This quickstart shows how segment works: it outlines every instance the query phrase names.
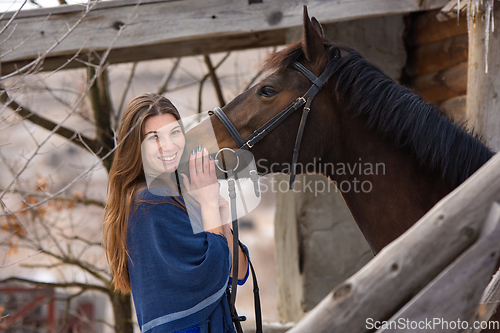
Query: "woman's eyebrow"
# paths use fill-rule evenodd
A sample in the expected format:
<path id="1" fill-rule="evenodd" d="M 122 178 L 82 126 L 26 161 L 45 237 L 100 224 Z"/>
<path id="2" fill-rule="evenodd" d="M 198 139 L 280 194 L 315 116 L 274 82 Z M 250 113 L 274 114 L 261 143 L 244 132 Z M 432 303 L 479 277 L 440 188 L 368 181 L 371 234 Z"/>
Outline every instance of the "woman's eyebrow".
<path id="1" fill-rule="evenodd" d="M 156 131 L 150 131 L 146 133 L 145 136 L 147 136 L 149 134 L 153 133 L 154 134 L 158 134 L 158 132 Z"/>
<path id="2" fill-rule="evenodd" d="M 147 135 L 152 133 L 154 134 L 158 134 L 158 131 L 156 130 L 152 130 L 154 131 L 150 131 L 145 134 L 146 137 Z M 180 128 L 180 125 L 178 125 L 173 128 L 170 130 L 172 131 L 178 128 Z"/>

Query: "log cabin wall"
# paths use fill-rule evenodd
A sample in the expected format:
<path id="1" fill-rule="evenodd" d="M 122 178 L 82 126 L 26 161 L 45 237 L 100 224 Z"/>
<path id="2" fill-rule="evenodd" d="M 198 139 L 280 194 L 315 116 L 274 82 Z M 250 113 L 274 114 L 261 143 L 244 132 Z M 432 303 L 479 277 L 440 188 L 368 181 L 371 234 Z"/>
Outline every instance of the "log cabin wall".
<path id="1" fill-rule="evenodd" d="M 402 82 L 413 88 L 422 95 L 423 99 L 440 107 L 446 114 L 455 119 L 464 119 L 466 107 L 467 78 L 468 44 L 467 19 L 463 14 L 458 21 L 456 17 L 441 21 L 437 19 L 438 10 L 425 12 L 413 13 L 407 17 L 407 32 L 405 40 L 408 54 L 407 63 L 404 69 Z"/>

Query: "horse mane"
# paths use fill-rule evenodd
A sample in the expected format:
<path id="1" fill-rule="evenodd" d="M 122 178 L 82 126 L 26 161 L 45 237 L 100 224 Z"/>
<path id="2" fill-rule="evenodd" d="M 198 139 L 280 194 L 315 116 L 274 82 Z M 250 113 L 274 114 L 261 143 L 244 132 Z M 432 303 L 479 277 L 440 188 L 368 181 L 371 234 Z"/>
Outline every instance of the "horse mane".
<path id="1" fill-rule="evenodd" d="M 324 40 L 325 48 L 329 56 L 337 48 L 342 51 L 342 57 L 339 61 L 336 75 L 337 81 L 334 88 L 336 96 L 346 102 L 350 111 L 355 115 L 366 118 L 368 127 L 392 141 L 396 147 L 404 148 L 411 153 L 422 167 L 432 172 L 438 172 L 449 185 L 456 187 L 464 181 L 491 158 L 494 154 L 471 129 L 466 128 L 466 122 L 456 123 L 431 104 L 424 102 L 420 96 L 412 90 L 397 84 L 378 67 L 364 58 L 352 48 Z M 272 55 L 265 59 L 264 70 L 275 70 L 290 67 L 293 62 L 303 60 L 304 56 L 300 41 Z"/>

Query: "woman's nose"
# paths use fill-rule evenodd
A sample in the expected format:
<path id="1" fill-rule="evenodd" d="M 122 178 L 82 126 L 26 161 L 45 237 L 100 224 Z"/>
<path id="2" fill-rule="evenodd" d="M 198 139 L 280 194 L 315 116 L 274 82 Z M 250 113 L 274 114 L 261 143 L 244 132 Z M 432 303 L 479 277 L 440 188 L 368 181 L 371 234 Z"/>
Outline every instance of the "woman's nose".
<path id="1" fill-rule="evenodd" d="M 163 152 L 172 150 L 174 147 L 173 141 L 168 138 L 160 138 L 159 143 L 159 145 L 161 149 Z"/>

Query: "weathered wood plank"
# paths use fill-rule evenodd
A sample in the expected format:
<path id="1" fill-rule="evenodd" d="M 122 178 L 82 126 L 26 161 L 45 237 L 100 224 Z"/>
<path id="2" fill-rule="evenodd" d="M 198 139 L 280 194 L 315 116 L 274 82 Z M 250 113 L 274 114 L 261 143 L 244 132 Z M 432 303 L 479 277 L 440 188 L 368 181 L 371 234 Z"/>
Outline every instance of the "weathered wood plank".
<path id="1" fill-rule="evenodd" d="M 278 29 L 280 30 L 267 31 L 203 39 L 169 42 L 151 45 L 114 49 L 108 55 L 107 62 L 114 64 L 141 61 L 180 57 L 248 49 L 286 44 L 286 29 Z M 103 55 L 104 51 L 97 51 L 90 54 L 86 53 L 81 54 L 72 61 L 66 64 L 64 68 L 67 69 L 77 68 L 86 66 L 86 62 L 93 59 L 100 59 Z M 69 56 L 62 55 L 46 58 L 41 69 L 43 71 L 51 71 L 64 65 L 68 60 Z M 3 74 L 10 73 L 28 64 L 31 60 L 23 60 L 19 61 L 2 63 L 1 70 Z"/>
<path id="2" fill-rule="evenodd" d="M 49 53 L 47 57 L 60 56 L 72 57 L 80 48 L 85 52 L 106 50 L 116 38 L 119 29 L 123 26 L 123 31 L 114 44 L 114 48 L 123 49 L 140 46 L 162 44 L 167 42 L 193 40 L 253 32 L 276 30 L 302 25 L 302 2 L 294 0 L 272 0 L 249 5 L 247 0 L 184 0 L 182 1 L 152 1 L 136 6 L 131 5 L 112 7 L 119 2 L 106 2 L 106 8 L 98 7 L 90 12 L 71 34 Z M 83 6 L 68 6 L 74 8 L 48 17 L 45 12 L 39 11 L 40 15 L 27 12 L 15 19 L 2 35 L 5 40 L 0 46 L 1 63 L 35 59 L 64 35 L 80 18 L 84 10 Z M 446 0 L 342 0 L 332 1 L 312 0 L 308 2 L 309 13 L 325 23 L 381 15 L 386 15 L 438 8 L 446 3 Z M 0 23 L 0 29 L 8 22 L 6 16 Z"/>
<path id="3" fill-rule="evenodd" d="M 482 233 L 478 241 L 465 252 L 399 311 L 385 323 L 385 328 L 379 329 L 377 333 L 428 331 L 436 330 L 443 333 L 447 332 L 452 333 L 460 331 L 468 326 L 468 322 L 475 316 L 483 290 L 491 279 L 500 251 L 500 203 L 493 203 Z M 414 325 L 421 325 L 419 328 Z"/>
<path id="4" fill-rule="evenodd" d="M 498 95 L 500 88 L 500 46 L 500 31 L 496 29 L 492 31 L 489 37 L 489 49 L 486 48 L 485 37 L 484 31 L 486 23 L 484 19 L 484 15 L 476 15 L 475 24 L 471 26 L 469 45 L 469 60 L 466 114 L 470 125 L 474 126 L 475 130 L 483 136 L 487 144 L 494 150 L 500 150 L 500 99 Z M 492 320 L 498 321 L 500 316 L 497 308 L 500 303 L 500 270 L 488 287 L 483 296 L 483 303 L 479 310 L 479 319 L 485 319 L 489 318 L 497 311 Z M 500 19 L 500 7 L 496 5 L 493 15 L 493 20 L 497 23 Z M 485 73 L 486 63 L 485 55 L 488 51 L 488 73 Z"/>
<path id="5" fill-rule="evenodd" d="M 293 328 L 288 332 L 292 333 L 303 332 L 367 332 L 365 319 L 384 320 L 391 317 L 400 307 L 406 303 L 477 239 L 493 201 L 500 202 L 500 154 L 497 154 L 471 177 L 442 200 L 403 235 L 387 246 L 372 260 L 352 277 L 336 288 L 315 308 L 310 312 Z"/>
<path id="6" fill-rule="evenodd" d="M 477 132 L 482 134 L 489 146 L 496 151 L 500 151 L 500 99 L 499 95 L 500 91 L 500 31 L 498 28 L 490 33 L 488 56 L 488 73 L 485 73 L 486 65 L 485 57 L 487 50 L 485 46 L 485 26 L 484 15 L 477 15 L 475 24 L 471 26 L 471 30 L 469 46 L 469 61 L 468 74 L 469 80 L 467 90 L 467 115 L 470 124 L 474 127 Z M 494 12 L 494 22 L 500 22 L 500 6 L 496 5 Z"/>

